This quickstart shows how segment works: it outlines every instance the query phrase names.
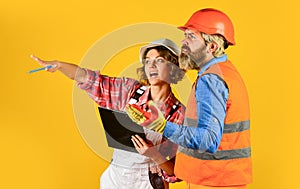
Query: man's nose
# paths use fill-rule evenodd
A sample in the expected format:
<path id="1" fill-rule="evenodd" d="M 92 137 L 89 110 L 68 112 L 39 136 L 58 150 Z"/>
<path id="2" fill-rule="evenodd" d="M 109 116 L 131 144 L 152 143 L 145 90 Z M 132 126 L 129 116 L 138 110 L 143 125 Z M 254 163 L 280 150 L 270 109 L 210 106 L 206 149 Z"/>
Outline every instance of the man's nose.
<path id="1" fill-rule="evenodd" d="M 187 38 L 185 38 L 181 41 L 182 45 L 184 45 L 188 46 L 188 43 Z"/>

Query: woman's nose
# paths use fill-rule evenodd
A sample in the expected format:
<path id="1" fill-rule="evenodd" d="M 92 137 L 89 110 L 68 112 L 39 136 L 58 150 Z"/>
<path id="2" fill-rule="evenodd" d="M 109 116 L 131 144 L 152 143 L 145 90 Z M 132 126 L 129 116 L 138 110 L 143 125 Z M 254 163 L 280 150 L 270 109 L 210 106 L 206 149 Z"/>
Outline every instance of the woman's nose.
<path id="1" fill-rule="evenodd" d="M 149 62 L 149 67 L 156 67 L 156 60 L 152 60 L 150 61 Z"/>

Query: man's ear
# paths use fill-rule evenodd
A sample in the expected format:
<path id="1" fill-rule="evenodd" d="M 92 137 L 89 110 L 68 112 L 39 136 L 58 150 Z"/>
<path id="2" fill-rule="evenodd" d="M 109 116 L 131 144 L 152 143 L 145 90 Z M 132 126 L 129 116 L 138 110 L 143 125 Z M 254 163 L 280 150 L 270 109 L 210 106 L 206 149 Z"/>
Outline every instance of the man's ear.
<path id="1" fill-rule="evenodd" d="M 208 50 L 213 54 L 218 48 L 218 44 L 215 42 L 210 42 L 208 46 Z"/>

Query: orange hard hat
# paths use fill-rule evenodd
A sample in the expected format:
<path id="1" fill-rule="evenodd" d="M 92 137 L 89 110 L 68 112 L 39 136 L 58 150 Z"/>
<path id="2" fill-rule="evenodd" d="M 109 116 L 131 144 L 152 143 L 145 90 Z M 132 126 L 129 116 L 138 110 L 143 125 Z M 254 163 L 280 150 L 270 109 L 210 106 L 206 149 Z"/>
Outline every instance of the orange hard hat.
<path id="1" fill-rule="evenodd" d="M 223 36 L 226 40 L 229 46 L 230 45 L 235 45 L 234 34 L 234 30 L 233 25 L 229 17 L 224 13 L 218 10 L 210 8 L 205 8 L 207 9 L 202 9 L 195 12 L 190 18 L 184 26 L 177 27 L 182 30 L 188 29 L 192 29 L 208 34 L 218 34 Z"/>

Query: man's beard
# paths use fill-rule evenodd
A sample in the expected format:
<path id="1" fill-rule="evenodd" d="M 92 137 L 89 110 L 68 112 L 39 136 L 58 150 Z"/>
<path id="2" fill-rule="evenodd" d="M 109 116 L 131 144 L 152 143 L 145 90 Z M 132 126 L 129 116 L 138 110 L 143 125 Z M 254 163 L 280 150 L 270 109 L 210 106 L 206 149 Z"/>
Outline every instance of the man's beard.
<path id="1" fill-rule="evenodd" d="M 194 52 L 190 52 L 192 51 L 185 45 L 184 44 L 181 48 L 186 50 L 186 52 L 182 52 L 179 57 L 180 68 L 184 70 L 200 70 L 203 65 L 204 64 L 205 64 L 204 60 L 206 59 L 205 48 L 207 47 L 203 46 L 203 47 L 198 49 Z"/>
<path id="2" fill-rule="evenodd" d="M 201 69 L 199 67 L 194 60 L 191 59 L 191 56 L 188 55 L 184 53 L 181 53 L 179 57 L 180 68 L 186 71 L 187 70 L 197 70 Z"/>

